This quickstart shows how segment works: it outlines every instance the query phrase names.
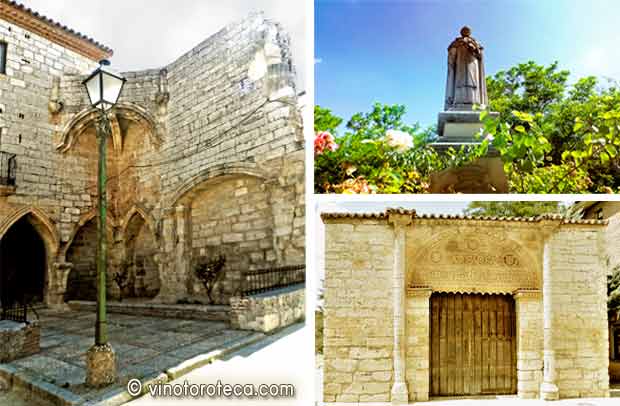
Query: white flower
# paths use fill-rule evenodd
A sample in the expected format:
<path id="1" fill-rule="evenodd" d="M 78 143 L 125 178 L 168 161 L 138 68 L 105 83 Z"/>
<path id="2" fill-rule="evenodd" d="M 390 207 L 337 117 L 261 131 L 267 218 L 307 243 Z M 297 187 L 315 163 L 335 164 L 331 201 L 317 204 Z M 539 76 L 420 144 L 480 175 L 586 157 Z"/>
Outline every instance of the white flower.
<path id="1" fill-rule="evenodd" d="M 387 130 L 385 137 L 385 142 L 390 146 L 396 148 L 400 152 L 404 152 L 413 147 L 413 140 L 411 135 L 405 132 L 396 130 Z"/>

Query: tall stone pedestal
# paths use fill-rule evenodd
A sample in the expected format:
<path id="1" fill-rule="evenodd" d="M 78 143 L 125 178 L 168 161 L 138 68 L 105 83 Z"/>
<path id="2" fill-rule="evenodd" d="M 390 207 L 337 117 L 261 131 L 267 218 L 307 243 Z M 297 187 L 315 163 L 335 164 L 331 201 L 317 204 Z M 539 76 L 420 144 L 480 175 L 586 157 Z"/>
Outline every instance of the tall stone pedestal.
<path id="1" fill-rule="evenodd" d="M 496 151 L 490 149 L 488 155 L 469 164 L 456 168 L 450 168 L 443 171 L 431 174 L 430 193 L 508 193 L 508 184 L 502 162 Z M 439 140 L 432 145 L 440 154 L 452 148 L 457 151 L 463 146 L 477 146 L 482 142 L 474 137 L 484 126 L 479 117 L 480 111 L 463 110 L 465 111 L 446 111 L 439 113 L 438 124 L 438 130 Z M 495 117 L 499 114 L 491 112 L 490 116 Z"/>

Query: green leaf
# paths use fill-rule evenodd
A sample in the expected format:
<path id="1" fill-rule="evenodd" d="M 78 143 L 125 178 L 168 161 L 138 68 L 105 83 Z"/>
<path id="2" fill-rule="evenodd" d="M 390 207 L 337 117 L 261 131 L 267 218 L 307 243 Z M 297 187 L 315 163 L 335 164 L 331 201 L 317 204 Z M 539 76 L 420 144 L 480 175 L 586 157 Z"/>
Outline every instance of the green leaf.
<path id="1" fill-rule="evenodd" d="M 525 127 L 521 125 L 517 125 L 515 128 L 515 130 L 521 133 L 525 133 Z"/>
<path id="2" fill-rule="evenodd" d="M 605 152 L 602 152 L 600 155 L 600 159 L 602 164 L 604 164 L 604 165 L 608 163 L 610 158 L 609 159 L 609 155 Z"/>
<path id="3" fill-rule="evenodd" d="M 608 143 L 605 147 L 606 152 L 608 153 L 611 158 L 613 158 L 617 155 L 617 151 L 615 147 L 613 145 L 609 144 Z"/>

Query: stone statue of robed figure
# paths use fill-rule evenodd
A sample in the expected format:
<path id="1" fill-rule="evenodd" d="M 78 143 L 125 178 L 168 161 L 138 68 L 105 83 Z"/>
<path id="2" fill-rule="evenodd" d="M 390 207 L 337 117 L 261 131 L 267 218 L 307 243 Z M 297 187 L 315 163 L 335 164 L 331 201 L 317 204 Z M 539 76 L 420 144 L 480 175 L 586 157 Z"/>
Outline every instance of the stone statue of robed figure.
<path id="1" fill-rule="evenodd" d="M 455 39 L 448 48 L 448 69 L 446 89 L 445 107 L 445 111 L 455 111 L 471 110 L 474 105 L 480 105 L 483 109 L 488 103 L 485 75 L 483 52 L 483 46 L 471 36 L 471 29 L 465 25 L 460 32 L 461 36 Z"/>
<path id="2" fill-rule="evenodd" d="M 439 113 L 437 129 L 438 139 L 432 145 L 439 153 L 452 149 L 457 151 L 463 146 L 477 146 L 484 136 L 483 132 L 484 126 L 480 119 L 481 110 L 487 109 L 488 101 L 482 44 L 471 36 L 471 29 L 465 25 L 460 32 L 461 36 L 455 39 L 448 48 L 448 64 L 444 110 Z M 509 189 L 501 158 L 491 146 L 487 155 L 468 164 L 431 174 L 431 193 L 459 192 L 464 193 L 506 193 Z M 487 112 L 488 116 L 494 118 L 499 117 L 497 112 Z"/>

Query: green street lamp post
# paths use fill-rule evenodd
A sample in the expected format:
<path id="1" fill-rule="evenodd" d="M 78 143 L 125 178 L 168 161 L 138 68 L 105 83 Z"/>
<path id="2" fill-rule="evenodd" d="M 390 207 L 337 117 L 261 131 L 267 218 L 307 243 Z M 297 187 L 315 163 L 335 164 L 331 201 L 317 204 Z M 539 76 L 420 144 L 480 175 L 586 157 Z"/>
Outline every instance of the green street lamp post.
<path id="1" fill-rule="evenodd" d="M 83 82 L 88 94 L 91 105 L 99 111 L 96 127 L 98 146 L 98 179 L 97 183 L 98 203 L 97 230 L 97 256 L 96 260 L 97 274 L 97 307 L 95 331 L 95 343 L 87 353 L 87 372 L 86 383 L 91 386 L 98 387 L 109 385 L 116 380 L 116 365 L 115 354 L 107 339 L 106 283 L 107 265 L 107 229 L 106 225 L 107 209 L 106 176 L 107 141 L 111 134 L 111 127 L 108 112 L 117 103 L 126 79 L 107 68 L 109 61 L 100 61 L 100 66 Z"/>

